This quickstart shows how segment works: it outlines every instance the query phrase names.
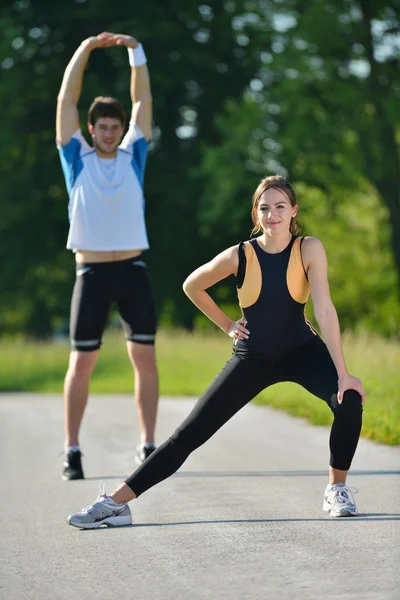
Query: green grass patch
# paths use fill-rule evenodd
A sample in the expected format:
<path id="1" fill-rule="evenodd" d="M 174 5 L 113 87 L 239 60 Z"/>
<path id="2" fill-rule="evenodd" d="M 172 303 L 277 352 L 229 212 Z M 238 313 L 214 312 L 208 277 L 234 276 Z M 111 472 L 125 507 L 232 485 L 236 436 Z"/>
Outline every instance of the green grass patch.
<path id="1" fill-rule="evenodd" d="M 344 334 L 343 342 L 348 371 L 362 379 L 367 395 L 362 436 L 385 444 L 400 445 L 400 343 L 367 334 Z M 160 376 L 161 395 L 181 395 L 198 396 L 203 392 L 231 355 L 231 344 L 228 338 L 219 333 L 193 334 L 177 331 L 160 331 L 157 342 L 157 353 Z M 63 383 L 69 355 L 69 347 L 67 342 L 38 343 L 22 340 L 0 340 L 0 357 L 2 368 L 0 374 L 0 391 L 22 391 L 62 393 Z M 133 393 L 133 375 L 121 332 L 109 332 L 105 336 L 100 358 L 96 367 L 91 384 L 91 393 Z M 332 418 L 326 405 L 295 384 L 276 384 L 260 394 L 254 401 L 259 404 L 267 404 L 296 416 L 305 418 L 316 425 L 330 425 Z"/>

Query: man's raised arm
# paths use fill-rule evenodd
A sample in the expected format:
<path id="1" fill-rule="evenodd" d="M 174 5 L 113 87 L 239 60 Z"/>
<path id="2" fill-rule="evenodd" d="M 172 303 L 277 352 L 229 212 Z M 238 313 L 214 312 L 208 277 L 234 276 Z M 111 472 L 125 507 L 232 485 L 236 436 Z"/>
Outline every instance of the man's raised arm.
<path id="1" fill-rule="evenodd" d="M 115 45 L 114 34 L 104 32 L 96 36 L 90 37 L 83 41 L 72 57 L 64 73 L 63 79 L 57 101 L 56 130 L 56 139 L 58 144 L 65 146 L 70 140 L 72 136 L 79 127 L 78 104 L 82 89 L 84 71 L 88 61 L 91 51 L 96 48 L 101 48 Z"/>
<path id="2" fill-rule="evenodd" d="M 130 89 L 132 104 L 132 114 L 131 118 L 138 126 L 147 140 L 151 139 L 152 119 L 152 99 L 150 81 L 146 58 L 142 46 L 136 39 L 131 36 L 120 34 L 116 34 L 114 38 L 116 45 L 124 45 L 128 50 L 129 58 L 129 62 L 131 66 L 131 78 Z"/>

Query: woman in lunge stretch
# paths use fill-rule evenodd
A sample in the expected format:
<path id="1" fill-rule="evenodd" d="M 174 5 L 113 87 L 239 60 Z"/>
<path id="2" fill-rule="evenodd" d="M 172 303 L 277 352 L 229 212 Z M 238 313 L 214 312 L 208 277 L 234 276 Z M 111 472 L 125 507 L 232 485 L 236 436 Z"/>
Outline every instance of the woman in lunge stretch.
<path id="1" fill-rule="evenodd" d="M 315 237 L 299 238 L 296 218 L 298 207 L 294 190 L 284 177 L 270 176 L 261 181 L 253 196 L 252 217 L 256 237 L 227 249 L 189 275 L 183 286 L 187 295 L 200 310 L 234 340 L 233 355 L 181 425 L 132 475 L 109 496 L 102 492 L 93 505 L 68 517 L 68 524 L 81 528 L 96 528 L 104 524 L 112 526 L 125 525 L 132 522 L 130 510 L 127 503 L 177 471 L 192 451 L 204 443 L 237 412 L 264 389 L 273 384 L 285 381 L 296 382 L 327 403 L 334 416 L 329 442 L 330 448 L 329 482 L 325 490 L 323 507 L 332 517 L 355 516 L 357 511 L 352 495 L 345 481 L 359 440 L 365 394 L 361 381 L 347 372 L 342 350 L 338 317 L 330 296 L 327 274 L 327 259 L 322 243 Z M 236 276 L 239 301 L 242 312 L 242 319 L 233 322 L 216 304 L 205 290 L 232 274 Z M 320 338 L 305 317 L 304 309 L 311 291 L 314 312 L 324 340 Z"/>

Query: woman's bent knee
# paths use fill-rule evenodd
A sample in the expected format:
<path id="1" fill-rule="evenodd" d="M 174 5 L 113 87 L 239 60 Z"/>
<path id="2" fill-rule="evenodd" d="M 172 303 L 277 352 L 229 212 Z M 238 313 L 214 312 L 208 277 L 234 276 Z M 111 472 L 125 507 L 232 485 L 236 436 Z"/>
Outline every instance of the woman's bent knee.
<path id="1" fill-rule="evenodd" d="M 344 393 L 342 403 L 337 406 L 335 413 L 344 415 L 349 416 L 358 416 L 362 414 L 362 400 L 360 394 L 354 390 L 348 390 Z"/>

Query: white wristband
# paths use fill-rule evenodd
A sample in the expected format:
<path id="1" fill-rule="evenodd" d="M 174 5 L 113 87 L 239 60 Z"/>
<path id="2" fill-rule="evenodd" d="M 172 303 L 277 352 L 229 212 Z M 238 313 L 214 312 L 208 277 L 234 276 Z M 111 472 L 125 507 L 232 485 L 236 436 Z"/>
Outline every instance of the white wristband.
<path id="1" fill-rule="evenodd" d="M 128 51 L 129 63 L 131 67 L 136 67 L 144 65 L 147 61 L 146 56 L 143 49 L 142 44 L 139 43 L 137 47 L 135 48 L 130 48 L 129 46 Z"/>

